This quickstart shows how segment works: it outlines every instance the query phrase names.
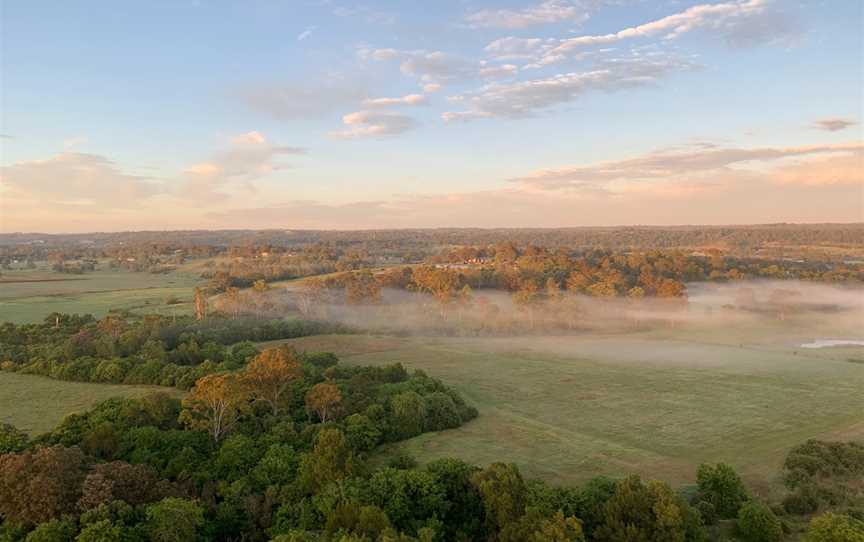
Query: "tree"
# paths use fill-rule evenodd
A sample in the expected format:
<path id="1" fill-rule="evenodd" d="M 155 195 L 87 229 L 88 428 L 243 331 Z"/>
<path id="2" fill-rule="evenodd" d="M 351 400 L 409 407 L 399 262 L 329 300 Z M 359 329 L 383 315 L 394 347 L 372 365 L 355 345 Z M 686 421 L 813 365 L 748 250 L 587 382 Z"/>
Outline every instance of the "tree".
<path id="1" fill-rule="evenodd" d="M 27 535 L 23 542 L 71 542 L 75 536 L 76 531 L 76 527 L 74 523 L 67 519 L 54 519 L 39 525 Z"/>
<path id="2" fill-rule="evenodd" d="M 75 542 L 121 542 L 124 540 L 123 535 L 123 529 L 107 519 L 103 519 L 90 524 L 83 528 L 80 533 L 75 539 Z"/>
<path id="3" fill-rule="evenodd" d="M 699 519 L 673 491 L 667 484 L 657 481 L 649 481 L 646 485 L 639 477 L 634 475 L 617 482 L 614 493 L 603 505 L 602 523 L 595 528 L 593 539 L 599 542 L 631 541 L 636 542 L 658 542 L 675 541 L 680 542 L 700 540 L 704 536 Z"/>
<path id="4" fill-rule="evenodd" d="M 302 370 L 295 353 L 291 348 L 283 346 L 265 350 L 253 359 L 243 372 L 242 379 L 255 398 L 265 402 L 271 407 L 273 415 L 278 415 L 280 405 L 287 400 L 287 395 L 292 384 L 302 377 Z"/>
<path id="5" fill-rule="evenodd" d="M 170 497 L 159 502 L 147 506 L 145 510 L 147 532 L 153 542 L 193 542 L 199 539 L 199 531 L 204 524 L 204 510 L 196 501 Z"/>
<path id="6" fill-rule="evenodd" d="M 88 473 L 82 485 L 81 497 L 78 504 L 80 509 L 88 510 L 113 501 L 121 500 L 133 506 L 159 500 L 172 490 L 170 484 L 159 479 L 156 472 L 150 467 L 145 465 L 134 465 L 120 461 L 113 462 L 98 464 Z"/>
<path id="7" fill-rule="evenodd" d="M 737 531 L 741 539 L 745 542 L 776 542 L 780 540 L 783 534 L 781 524 L 774 514 L 766 505 L 754 501 L 746 504 L 739 510 L 737 522 Z"/>
<path id="8" fill-rule="evenodd" d="M 525 512 L 527 496 L 527 487 L 517 467 L 513 464 L 493 463 L 483 470 L 475 473 L 471 478 L 471 483 L 480 494 L 485 511 L 487 526 L 494 531 L 501 531 L 511 522 L 518 520 Z"/>
<path id="9" fill-rule="evenodd" d="M 710 503 L 719 517 L 725 519 L 730 519 L 736 517 L 739 509 L 749 498 L 747 491 L 741 479 L 732 467 L 723 463 L 719 463 L 713 466 L 706 464 L 700 465 L 697 472 L 698 494 L 699 499 Z"/>
<path id="10" fill-rule="evenodd" d="M 85 472 L 86 458 L 79 449 L 56 446 L 39 448 L 19 453 L 0 455 L 0 515 L 8 522 L 24 526 L 38 524 L 74 511 L 79 497 Z"/>
<path id="11" fill-rule="evenodd" d="M 412 437 L 422 433 L 426 422 L 426 415 L 427 411 L 425 399 L 414 391 L 409 391 L 398 394 L 391 398 L 390 403 L 390 425 L 397 439 L 404 439 Z"/>
<path id="12" fill-rule="evenodd" d="M 810 522 L 807 532 L 804 537 L 804 542 L 864 542 L 864 522 L 846 515 L 827 512 L 823 514 L 813 518 Z"/>
<path id="13" fill-rule="evenodd" d="M 333 417 L 338 407 L 342 400 L 342 396 L 338 387 L 334 384 L 330 382 L 322 382 L 312 387 L 306 395 L 305 402 L 308 410 L 315 412 L 322 423 L 325 423 Z"/>
<path id="14" fill-rule="evenodd" d="M 195 385 L 183 401 L 184 410 L 181 416 L 182 420 L 191 427 L 208 431 L 216 444 L 233 428 L 242 412 L 248 407 L 248 396 L 245 387 L 236 375 L 223 373 L 218 373 L 205 376 L 196 381 Z"/>
<path id="15" fill-rule="evenodd" d="M 194 304 L 196 319 L 200 321 L 206 319 L 208 308 L 208 302 L 205 290 L 197 286 L 194 291 Z"/>
<path id="16" fill-rule="evenodd" d="M 310 489 L 317 491 L 331 483 L 351 476 L 356 470 L 356 461 L 341 430 L 334 428 L 325 428 L 318 433 L 312 453 L 305 456 L 303 464 L 303 478 Z"/>

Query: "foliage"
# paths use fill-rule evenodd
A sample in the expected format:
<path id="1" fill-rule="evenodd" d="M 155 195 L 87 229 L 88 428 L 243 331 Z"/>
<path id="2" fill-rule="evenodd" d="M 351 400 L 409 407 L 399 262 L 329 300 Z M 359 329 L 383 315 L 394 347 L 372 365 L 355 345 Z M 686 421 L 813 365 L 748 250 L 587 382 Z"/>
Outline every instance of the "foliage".
<path id="1" fill-rule="evenodd" d="M 783 532 L 781 524 L 769 507 L 759 502 L 750 502 L 742 506 L 739 512 L 736 526 L 738 534 L 743 542 L 775 542 L 781 540 Z"/>

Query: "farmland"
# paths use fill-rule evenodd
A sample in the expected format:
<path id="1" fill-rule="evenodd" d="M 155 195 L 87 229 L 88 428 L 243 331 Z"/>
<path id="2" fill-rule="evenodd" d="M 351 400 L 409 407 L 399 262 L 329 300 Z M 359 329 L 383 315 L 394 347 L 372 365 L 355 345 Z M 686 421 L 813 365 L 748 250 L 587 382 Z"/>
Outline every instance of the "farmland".
<path id="1" fill-rule="evenodd" d="M 677 483 L 692 483 L 699 462 L 725 461 L 735 465 L 754 486 L 770 486 L 789 447 L 813 437 L 852 439 L 864 437 L 864 397 L 859 393 L 864 385 L 863 365 L 847 362 L 864 353 L 862 347 L 806 351 L 796 348 L 793 337 L 761 329 L 722 333 L 708 329 L 665 330 L 642 333 L 496 339 L 402 338 L 375 336 L 321 336 L 291 340 L 300 349 L 333 350 L 348 364 L 383 364 L 400 362 L 410 369 L 421 369 L 452 385 L 480 410 L 478 419 L 456 430 L 424 435 L 397 445 L 423 461 L 453 456 L 479 464 L 510 460 L 530 475 L 562 483 L 577 483 L 599 474 L 620 475 L 632 471 Z"/>
<path id="2" fill-rule="evenodd" d="M 68 414 L 85 411 L 99 401 L 112 397 L 139 397 L 155 391 L 163 391 L 179 397 L 180 392 L 174 389 L 151 386 L 133 386 L 59 381 L 39 376 L 4 372 L 0 372 L 0 424 L 6 423 L 11 424 L 34 436 L 51 430 Z"/>

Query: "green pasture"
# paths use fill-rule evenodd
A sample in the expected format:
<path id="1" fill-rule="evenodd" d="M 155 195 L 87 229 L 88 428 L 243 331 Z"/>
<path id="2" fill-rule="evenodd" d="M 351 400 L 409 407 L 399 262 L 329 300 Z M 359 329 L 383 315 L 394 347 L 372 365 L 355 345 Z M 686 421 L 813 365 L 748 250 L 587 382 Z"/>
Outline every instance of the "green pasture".
<path id="1" fill-rule="evenodd" d="M 9 423 L 33 435 L 39 434 L 51 430 L 66 416 L 72 413 L 85 411 L 98 402 L 111 397 L 139 397 L 155 391 L 163 391 L 179 396 L 181 392 L 172 388 L 71 382 L 55 380 L 44 377 L 6 372 L 0 372 L 0 423 Z"/>

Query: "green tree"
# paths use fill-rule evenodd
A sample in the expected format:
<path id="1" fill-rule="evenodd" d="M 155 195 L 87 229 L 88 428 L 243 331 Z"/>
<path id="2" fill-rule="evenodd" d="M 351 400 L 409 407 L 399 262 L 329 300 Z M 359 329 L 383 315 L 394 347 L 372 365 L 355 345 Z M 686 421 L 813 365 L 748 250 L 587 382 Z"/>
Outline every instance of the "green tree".
<path id="1" fill-rule="evenodd" d="M 66 519 L 54 519 L 39 525 L 27 535 L 24 542 L 71 542 L 74 538 L 77 530 L 74 522 Z"/>
<path id="2" fill-rule="evenodd" d="M 698 499 L 712 504 L 716 513 L 721 518 L 728 519 L 736 517 L 739 509 L 749 498 L 747 491 L 741 479 L 732 467 L 721 462 L 715 465 L 701 464 L 697 470 Z"/>
<path id="3" fill-rule="evenodd" d="M 771 510 L 765 505 L 758 502 L 752 501 L 742 506 L 739 511 L 737 522 L 737 531 L 740 538 L 745 542 L 778 542 L 782 537 L 782 527 L 780 522 Z"/>
<path id="4" fill-rule="evenodd" d="M 472 484 L 480 494 L 484 507 L 487 525 L 492 531 L 499 531 L 506 527 L 510 522 L 518 520 L 525 512 L 527 493 L 527 487 L 517 467 L 513 464 L 493 463 L 486 468 L 474 474 L 471 478 Z"/>
<path id="5" fill-rule="evenodd" d="M 88 525 L 82 529 L 79 535 L 75 538 L 75 542 L 121 542 L 123 539 L 123 529 L 119 526 L 115 525 L 108 519 L 95 522 Z"/>
<path id="6" fill-rule="evenodd" d="M 191 542 L 199 540 L 200 531 L 204 524 L 204 510 L 197 502 L 185 499 L 170 497 L 159 502 L 147 506 L 145 510 L 147 532 L 153 542 Z"/>

